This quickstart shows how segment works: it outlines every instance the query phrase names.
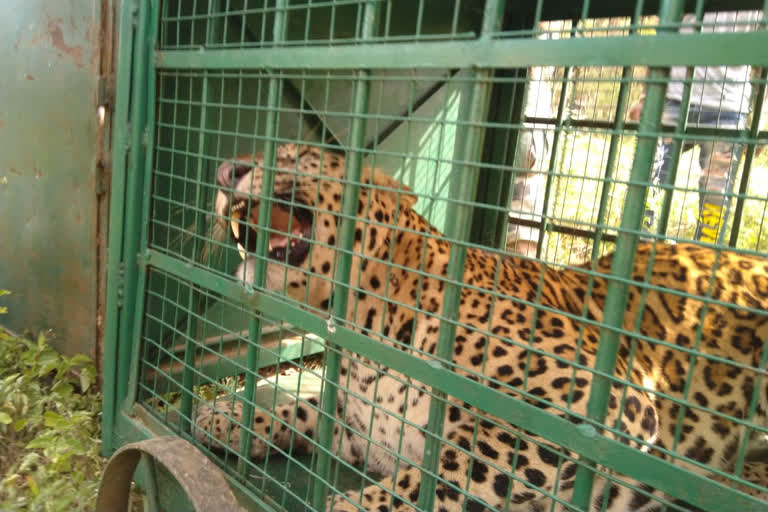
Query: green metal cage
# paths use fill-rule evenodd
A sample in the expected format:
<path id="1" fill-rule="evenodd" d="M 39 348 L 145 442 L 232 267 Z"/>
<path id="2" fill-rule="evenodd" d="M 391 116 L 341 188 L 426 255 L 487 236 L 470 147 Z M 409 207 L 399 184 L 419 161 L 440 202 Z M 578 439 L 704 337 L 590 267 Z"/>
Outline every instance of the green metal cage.
<path id="1" fill-rule="evenodd" d="M 152 0 L 123 2 L 120 20 L 108 264 L 103 427 L 105 453 L 150 436 L 175 435 L 195 445 L 222 469 L 244 506 L 252 510 L 747 511 L 768 510 L 768 164 L 765 95 L 768 73 L 768 4 L 754 0 L 519 2 L 488 0 Z M 144 468 L 153 507 L 177 510 L 190 506 L 167 479 Z M 724 91 L 717 105 L 703 100 L 715 89 Z"/>

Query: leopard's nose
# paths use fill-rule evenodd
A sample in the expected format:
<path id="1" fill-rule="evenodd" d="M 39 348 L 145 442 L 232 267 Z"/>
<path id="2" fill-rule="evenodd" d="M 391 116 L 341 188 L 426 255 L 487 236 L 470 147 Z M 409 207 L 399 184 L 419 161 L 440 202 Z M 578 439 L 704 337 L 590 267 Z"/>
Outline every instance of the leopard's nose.
<path id="1" fill-rule="evenodd" d="M 217 182 L 220 187 L 231 189 L 233 186 L 233 179 L 235 182 L 238 180 L 254 167 L 250 164 L 239 162 L 224 162 L 219 167 L 217 173 Z"/>

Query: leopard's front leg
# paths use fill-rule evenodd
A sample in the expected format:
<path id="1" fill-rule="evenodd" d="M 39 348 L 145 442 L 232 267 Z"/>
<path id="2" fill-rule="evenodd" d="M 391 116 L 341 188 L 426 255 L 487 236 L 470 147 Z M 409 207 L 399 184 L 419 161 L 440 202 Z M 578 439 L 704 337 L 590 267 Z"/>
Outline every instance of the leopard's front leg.
<path id="1" fill-rule="evenodd" d="M 276 406 L 273 412 L 255 406 L 253 425 L 249 428 L 252 433 L 251 458 L 265 457 L 268 446 L 285 451 L 291 448 L 294 453 L 298 451 L 309 452 L 314 444 L 310 442 L 314 437 L 318 420 L 317 406 L 318 402 L 316 398 L 312 397 L 305 401 L 292 402 Z M 242 433 L 245 426 L 242 422 L 243 405 L 240 400 L 218 400 L 212 405 L 199 404 L 197 412 L 194 430 L 194 435 L 197 440 L 214 448 L 224 449 L 228 446 L 233 450 L 239 450 Z"/>

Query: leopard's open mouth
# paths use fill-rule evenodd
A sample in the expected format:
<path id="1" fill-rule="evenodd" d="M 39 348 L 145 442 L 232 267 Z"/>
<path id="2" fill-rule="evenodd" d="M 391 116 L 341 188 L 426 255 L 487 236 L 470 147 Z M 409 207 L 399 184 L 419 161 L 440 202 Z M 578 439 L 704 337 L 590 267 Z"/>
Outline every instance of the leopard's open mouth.
<path id="1" fill-rule="evenodd" d="M 309 254 L 312 231 L 312 215 L 309 210 L 295 204 L 290 208 L 287 203 L 291 200 L 290 196 L 277 196 L 273 204 L 269 231 L 268 252 L 268 258 L 295 266 L 300 266 L 305 260 Z M 239 248 L 241 256 L 244 260 L 250 254 L 255 254 L 258 231 L 259 205 L 252 200 L 244 199 L 236 199 L 231 209 L 230 231 Z M 250 213 L 248 210 L 250 202 Z"/>

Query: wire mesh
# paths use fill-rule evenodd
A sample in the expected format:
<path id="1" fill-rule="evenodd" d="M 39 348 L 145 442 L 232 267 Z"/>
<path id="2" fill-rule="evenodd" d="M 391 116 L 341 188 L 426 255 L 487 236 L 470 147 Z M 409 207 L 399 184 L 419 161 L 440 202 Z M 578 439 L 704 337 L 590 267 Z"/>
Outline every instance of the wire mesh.
<path id="1" fill-rule="evenodd" d="M 679 20 L 660 22 L 680 4 L 536 4 L 518 11 L 502 2 L 244 1 L 162 2 L 150 166 L 143 304 L 140 310 L 136 400 L 171 430 L 203 447 L 251 495 L 275 510 L 323 509 L 329 494 L 328 510 L 459 510 L 538 511 L 763 510 L 768 502 L 767 417 L 768 199 L 764 62 L 741 56 L 703 69 L 698 54 L 668 67 L 598 54 L 589 65 L 573 65 L 557 51 L 568 43 L 667 39 L 681 56 L 703 42 L 759 41 L 767 32 L 764 5 L 744 5 L 741 12 L 712 15 L 698 2 Z M 525 66 L 455 67 L 427 62 L 409 66 L 321 67 L 299 55 L 280 68 L 212 66 L 204 52 L 374 44 L 395 55 L 465 39 L 481 45 L 523 38 L 554 65 L 541 66 L 530 56 Z M 162 60 L 165 51 L 190 53 L 175 67 Z M 589 488 L 586 502 L 580 504 L 578 487 Z M 720 89 L 716 104 L 703 99 Z"/>
<path id="2" fill-rule="evenodd" d="M 397 0 L 391 1 L 373 0 L 305 0 L 291 1 L 281 6 L 277 1 L 219 0 L 201 0 L 193 2 L 177 1 L 165 1 L 162 21 L 163 37 L 161 44 L 164 49 L 204 48 L 230 48 L 353 44 L 363 42 L 364 9 L 366 5 L 375 4 L 381 10 L 375 37 L 365 37 L 366 42 L 434 41 L 472 39 L 477 37 L 482 19 L 483 3 L 463 0 Z M 286 16 L 287 38 L 275 42 L 271 30 L 277 13 Z"/>

